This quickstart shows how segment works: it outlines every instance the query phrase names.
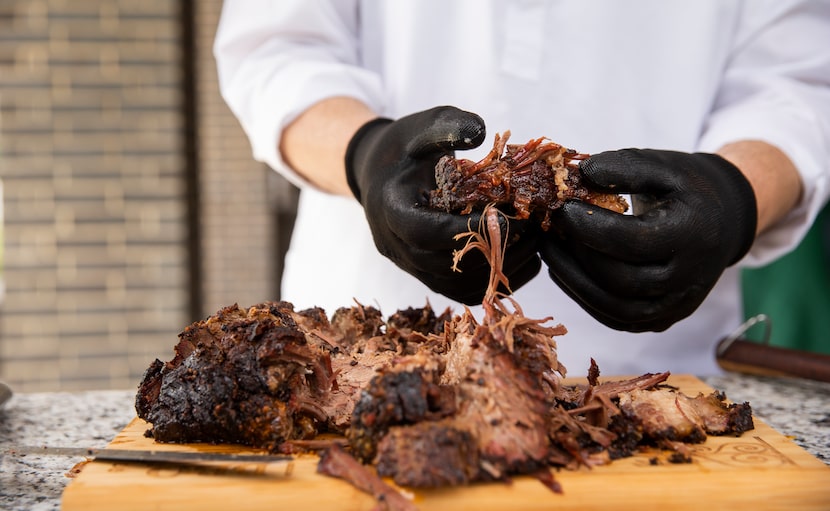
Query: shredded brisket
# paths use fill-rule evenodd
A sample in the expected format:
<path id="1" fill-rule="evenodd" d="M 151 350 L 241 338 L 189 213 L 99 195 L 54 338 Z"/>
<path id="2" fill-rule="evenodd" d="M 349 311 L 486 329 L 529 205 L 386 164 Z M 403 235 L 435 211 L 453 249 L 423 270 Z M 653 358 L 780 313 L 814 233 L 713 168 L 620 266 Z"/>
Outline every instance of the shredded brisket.
<path id="1" fill-rule="evenodd" d="M 589 157 L 543 138 L 533 139 L 523 145 L 506 143 L 510 135 L 509 131 L 501 135 L 496 134 L 493 149 L 479 162 L 447 156 L 441 158 L 435 168 L 436 188 L 430 195 L 430 207 L 465 214 L 474 210 L 481 211 L 488 205 L 492 204 L 520 219 L 526 219 L 532 216 L 537 217 L 544 231 L 550 227 L 550 213 L 563 205 L 566 200 L 576 199 L 621 213 L 628 209 L 628 203 L 619 195 L 591 188 L 584 183 L 578 170 L 578 163 Z"/>
<path id="2" fill-rule="evenodd" d="M 267 302 L 243 309 L 233 304 L 183 330 L 170 362 L 155 361 L 146 371 L 135 401 L 139 416 L 153 425 L 148 434 L 158 441 L 236 443 L 283 452 L 324 448 L 319 471 L 348 480 L 378 498 L 382 505 L 398 510 L 412 505 L 377 477 L 390 477 L 398 486 L 435 487 L 508 479 L 517 474 L 533 475 L 553 490 L 562 491 L 548 470 L 553 467 L 593 466 L 633 454 L 645 444 L 674 450 L 678 462 L 690 459 L 684 442 L 700 442 L 708 435 L 739 434 L 753 427 L 749 404 L 729 404 L 722 393 L 689 397 L 665 385 L 669 373 L 648 374 L 622 381 L 602 381 L 592 359 L 585 385 L 562 385 L 565 369 L 556 358 L 556 338 L 567 332 L 563 325 L 550 325 L 551 318 L 527 319 L 516 302 L 496 291 L 505 279 L 499 263 L 502 248 L 495 208 L 486 208 L 480 232 L 470 232 L 464 251 L 482 250 L 494 266 L 481 320 L 467 310 L 457 315 L 447 311 L 437 316 L 430 306 L 397 311 L 384 320 L 379 310 L 358 304 L 335 311 L 330 320 L 320 308 L 296 312 L 289 302 Z M 326 432 L 343 434 L 349 453 L 340 448 L 344 442 L 315 442 L 316 435 Z"/>

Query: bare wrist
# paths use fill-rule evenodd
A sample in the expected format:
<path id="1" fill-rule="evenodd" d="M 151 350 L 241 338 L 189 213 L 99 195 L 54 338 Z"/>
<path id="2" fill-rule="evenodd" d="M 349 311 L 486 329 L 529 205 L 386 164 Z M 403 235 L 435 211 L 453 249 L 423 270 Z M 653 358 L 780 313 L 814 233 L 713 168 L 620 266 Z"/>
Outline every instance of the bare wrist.
<path id="1" fill-rule="evenodd" d="M 802 193 L 802 185 L 800 175 L 789 157 L 775 146 L 761 141 L 748 140 L 727 144 L 717 151 L 718 154 L 738 167 L 751 184 L 756 196 L 758 214 L 757 233 L 763 232 L 782 218 L 799 203 Z"/>
<path id="2" fill-rule="evenodd" d="M 299 116 L 283 130 L 279 149 L 283 158 L 291 168 L 315 186 L 324 191 L 345 196 L 352 196 L 345 177 L 344 156 L 348 143 L 355 131 L 367 121 L 378 116 L 369 107 L 356 99 L 344 97 L 333 97 L 316 103 Z"/>

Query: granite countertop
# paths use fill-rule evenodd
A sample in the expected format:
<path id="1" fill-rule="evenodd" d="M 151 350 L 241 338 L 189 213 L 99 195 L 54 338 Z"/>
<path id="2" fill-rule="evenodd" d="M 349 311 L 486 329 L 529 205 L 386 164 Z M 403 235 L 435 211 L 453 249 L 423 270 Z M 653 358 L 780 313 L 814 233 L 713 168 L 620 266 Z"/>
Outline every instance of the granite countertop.
<path id="1" fill-rule="evenodd" d="M 16 394 L 0 411 L 0 510 L 60 510 L 61 493 L 71 479 L 66 475 L 82 458 L 1 455 L 3 449 L 16 445 L 37 445 L 103 447 L 136 416 L 133 404 L 135 390 L 120 391 L 94 391 L 75 393 L 46 393 Z M 756 416 L 780 432 L 791 437 L 799 446 L 830 465 L 830 384 L 803 380 L 748 376 L 729 374 L 722 376 L 703 378 L 707 384 L 726 393 L 731 401 L 750 403 Z"/>

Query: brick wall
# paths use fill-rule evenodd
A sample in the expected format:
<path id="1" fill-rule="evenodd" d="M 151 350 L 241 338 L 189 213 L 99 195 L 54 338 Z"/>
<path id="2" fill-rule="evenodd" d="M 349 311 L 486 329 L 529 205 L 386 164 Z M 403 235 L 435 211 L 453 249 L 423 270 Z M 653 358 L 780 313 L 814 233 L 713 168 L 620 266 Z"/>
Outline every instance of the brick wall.
<path id="1" fill-rule="evenodd" d="M 201 262 L 204 275 L 202 291 L 202 309 L 206 314 L 233 302 L 245 306 L 276 297 L 279 266 L 278 245 L 274 235 L 277 209 L 286 201 L 271 200 L 285 186 L 266 165 L 252 161 L 250 145 L 237 121 L 220 96 L 212 46 L 221 9 L 221 0 L 195 1 L 197 78 L 198 143 L 202 245 Z"/>
<path id="2" fill-rule="evenodd" d="M 4 180 L 6 297 L 2 306 L 1 344 L 2 378 L 21 390 L 131 386 L 165 338 L 174 336 L 185 318 L 187 265 L 183 168 L 180 74 L 178 63 L 181 58 L 176 3 L 161 0 L 140 2 L 44 1 L 4 1 L 0 18 L 0 102 L 3 117 L 0 126 L 0 174 Z"/>
<path id="3" fill-rule="evenodd" d="M 0 377 L 19 391 L 98 388 L 134 388 L 152 358 L 170 358 L 177 334 L 188 323 L 234 301 L 243 305 L 274 297 L 279 270 L 276 213 L 294 198 L 274 204 L 273 194 L 283 195 L 287 187 L 272 172 L 251 161 L 247 140 L 218 95 L 211 46 L 222 0 L 180 2 L 169 0 L 7 0 L 0 3 L 0 176 L 4 185 L 6 295 L 0 311 Z"/>

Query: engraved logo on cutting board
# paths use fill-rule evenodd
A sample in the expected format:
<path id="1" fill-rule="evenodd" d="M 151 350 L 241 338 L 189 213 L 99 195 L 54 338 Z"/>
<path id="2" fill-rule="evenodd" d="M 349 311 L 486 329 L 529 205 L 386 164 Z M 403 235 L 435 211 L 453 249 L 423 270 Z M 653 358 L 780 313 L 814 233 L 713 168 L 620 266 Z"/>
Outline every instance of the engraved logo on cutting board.
<path id="1" fill-rule="evenodd" d="M 795 466 L 796 463 L 758 436 L 725 443 L 715 446 L 704 445 L 696 446 L 692 449 L 692 457 L 700 458 L 709 462 L 732 466 L 743 466 L 748 465 L 769 467 L 787 465 Z"/>

